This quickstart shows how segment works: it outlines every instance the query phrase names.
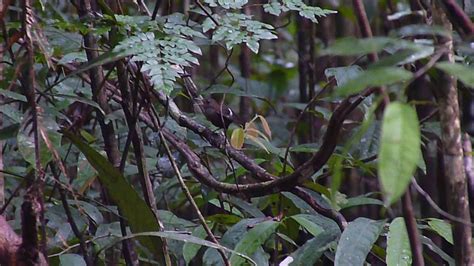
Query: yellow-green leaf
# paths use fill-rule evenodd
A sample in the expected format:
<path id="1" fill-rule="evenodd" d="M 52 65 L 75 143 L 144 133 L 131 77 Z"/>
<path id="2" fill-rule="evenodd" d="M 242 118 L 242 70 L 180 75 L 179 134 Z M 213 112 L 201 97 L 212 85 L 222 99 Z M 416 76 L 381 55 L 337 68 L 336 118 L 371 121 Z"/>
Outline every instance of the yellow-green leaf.
<path id="1" fill-rule="evenodd" d="M 245 134 L 243 129 L 239 127 L 239 128 L 234 129 L 231 136 L 231 144 L 234 148 L 239 149 L 241 149 L 243 146 Z"/>
<path id="2" fill-rule="evenodd" d="M 270 127 L 267 121 L 263 116 L 259 115 L 259 117 L 261 121 L 263 128 L 266 134 L 270 139 L 272 135 L 272 133 Z"/>

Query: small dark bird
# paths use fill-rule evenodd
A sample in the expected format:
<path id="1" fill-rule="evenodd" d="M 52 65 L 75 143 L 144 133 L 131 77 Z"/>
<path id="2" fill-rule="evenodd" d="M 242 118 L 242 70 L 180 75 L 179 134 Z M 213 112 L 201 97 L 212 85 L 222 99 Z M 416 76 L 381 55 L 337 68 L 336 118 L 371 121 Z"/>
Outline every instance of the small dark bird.
<path id="1" fill-rule="evenodd" d="M 206 118 L 214 125 L 219 128 L 226 129 L 226 131 L 232 122 L 238 125 L 244 125 L 244 123 L 232 109 L 227 106 L 223 104 L 219 104 L 217 101 L 212 98 L 203 99 L 202 111 Z"/>

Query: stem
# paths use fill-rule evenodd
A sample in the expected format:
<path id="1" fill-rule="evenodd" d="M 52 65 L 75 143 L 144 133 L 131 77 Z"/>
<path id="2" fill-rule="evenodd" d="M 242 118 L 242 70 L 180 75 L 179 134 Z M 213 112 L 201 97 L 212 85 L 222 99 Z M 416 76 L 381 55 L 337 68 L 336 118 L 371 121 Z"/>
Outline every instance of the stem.
<path id="1" fill-rule="evenodd" d="M 168 144 L 161 130 L 159 132 L 160 138 L 165 148 L 168 157 L 171 163 L 179 182 L 182 189 L 186 197 L 197 214 L 199 220 L 201 224 L 210 238 L 213 243 L 220 245 L 216 238 L 212 232 L 212 231 L 208 226 L 205 219 L 199 209 L 199 208 L 194 200 L 192 195 L 186 185 L 178 167 L 174 158 L 171 152 Z M 227 258 L 225 253 L 222 249 L 218 249 L 218 253 L 219 252 L 226 266 L 230 266 L 230 263 Z"/>
<path id="2" fill-rule="evenodd" d="M 410 190 L 408 189 L 402 197 L 402 210 L 406 226 L 413 258 L 413 266 L 423 266 L 425 265 L 423 257 L 423 251 L 422 244 L 420 239 L 414 212 L 411 199 Z"/>

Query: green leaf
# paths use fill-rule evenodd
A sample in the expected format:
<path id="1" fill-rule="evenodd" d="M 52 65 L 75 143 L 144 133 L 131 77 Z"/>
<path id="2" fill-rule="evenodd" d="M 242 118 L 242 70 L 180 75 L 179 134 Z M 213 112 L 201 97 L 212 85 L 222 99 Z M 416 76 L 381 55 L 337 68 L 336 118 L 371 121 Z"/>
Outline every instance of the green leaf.
<path id="1" fill-rule="evenodd" d="M 130 185 L 122 174 L 117 169 L 112 166 L 110 162 L 99 153 L 70 132 L 64 132 L 64 134 L 85 156 L 91 165 L 97 170 L 99 179 L 111 198 L 120 209 L 122 214 L 127 220 L 133 233 L 159 231 L 159 225 L 152 211 L 146 203 Z M 144 237 L 139 240 L 143 244 L 161 260 L 163 259 L 162 242 L 159 238 Z"/>
<path id="2" fill-rule="evenodd" d="M 201 247 L 201 245 L 192 243 L 190 242 L 185 242 L 185 243 L 183 247 L 183 256 L 185 260 L 187 265 L 189 265 L 190 261 L 195 257 Z M 205 239 L 207 235 L 205 230 L 202 225 L 193 230 L 192 235 L 193 236 L 201 239 Z"/>
<path id="3" fill-rule="evenodd" d="M 230 8 L 234 9 L 238 9 L 243 7 L 248 1 L 249 0 L 218 0 L 219 5 L 224 8 L 226 9 L 230 9 Z M 204 2 L 210 2 L 210 4 L 214 4 L 215 2 L 215 0 L 210 0 L 212 1 L 207 0 Z"/>
<path id="4" fill-rule="evenodd" d="M 386 262 L 388 266 L 407 266 L 411 265 L 412 261 L 412 257 L 408 235 L 405 223 L 403 218 L 397 217 L 391 222 L 389 229 L 387 244 Z"/>
<path id="5" fill-rule="evenodd" d="M 80 74 L 93 68 L 102 65 L 114 62 L 120 59 L 121 59 L 127 55 L 123 52 L 116 52 L 111 51 L 104 53 L 96 58 L 87 62 L 79 67 L 74 71 L 70 73 L 66 76 L 64 78 L 60 79 L 50 86 L 51 88 L 61 83 L 67 79 L 76 75 Z"/>
<path id="6" fill-rule="evenodd" d="M 66 254 L 59 256 L 60 266 L 85 266 L 87 265 L 82 256 L 81 256 L 77 254 Z"/>
<path id="7" fill-rule="evenodd" d="M 352 208 L 350 207 L 365 205 L 384 205 L 382 201 L 378 199 L 362 196 L 357 196 L 346 200 L 348 201 L 340 205 L 341 209 Z"/>
<path id="8" fill-rule="evenodd" d="M 106 115 L 104 111 L 100 108 L 99 104 L 92 100 L 90 100 L 84 97 L 76 96 L 78 95 L 60 94 L 56 94 L 55 96 L 62 98 L 71 99 L 91 106 L 95 108 L 99 111 L 105 116 Z"/>
<path id="9" fill-rule="evenodd" d="M 17 139 L 18 148 L 20 152 L 24 159 L 34 167 L 36 167 L 35 140 L 33 126 L 31 110 L 30 109 L 28 115 L 26 115 L 18 132 Z M 50 117 L 43 113 L 38 119 L 38 132 L 40 127 L 44 129 L 47 135 L 48 140 L 50 141 L 54 148 L 59 148 L 61 145 L 61 135 L 57 131 L 59 127 L 56 122 Z M 52 154 L 40 133 L 38 133 L 40 145 L 39 146 L 39 160 L 41 165 L 45 167 L 49 161 L 53 158 Z"/>
<path id="10" fill-rule="evenodd" d="M 463 64 L 446 62 L 441 62 L 434 65 L 438 68 L 442 70 L 447 73 L 456 77 L 463 82 L 466 86 L 473 87 L 474 87 L 474 67 L 468 66 Z"/>
<path id="11" fill-rule="evenodd" d="M 124 237 L 118 238 L 118 239 L 101 250 L 102 251 L 107 249 L 126 239 L 129 239 L 139 237 L 148 237 L 146 238 L 155 237 L 164 238 L 183 242 L 195 244 L 208 247 L 215 249 L 223 249 L 228 252 L 232 253 L 233 255 L 242 257 L 243 259 L 248 261 L 254 265 L 258 265 L 252 259 L 244 254 L 238 252 L 221 245 L 187 234 L 171 231 L 165 231 L 161 232 L 148 232 L 136 233 L 128 235 Z"/>
<path id="12" fill-rule="evenodd" d="M 338 234 L 332 234 L 328 232 L 324 232 L 313 238 L 309 240 L 289 256 L 282 261 L 281 265 L 286 265 L 282 262 L 289 262 L 291 266 L 296 266 L 315 265 L 318 260 L 325 251 L 335 244 L 338 236 Z"/>
<path id="13" fill-rule="evenodd" d="M 11 125 L 0 129 L 0 141 L 12 138 L 14 138 L 17 134 L 20 127 L 20 125 L 18 124 L 13 124 Z"/>
<path id="14" fill-rule="evenodd" d="M 297 196 L 290 192 L 282 192 L 283 195 L 287 198 L 291 200 L 296 207 L 300 209 L 301 213 L 310 214 L 315 215 L 323 219 L 337 228 L 338 228 L 337 224 L 332 220 L 328 218 L 326 218 L 320 215 L 307 203 L 303 200 Z M 323 198 L 320 194 L 308 189 L 304 190 L 311 194 L 316 202 L 320 205 L 325 208 L 331 208 L 327 200 Z"/>
<path id="15" fill-rule="evenodd" d="M 391 205 L 402 196 L 410 182 L 414 172 L 421 157 L 421 137 L 418 118 L 415 110 L 409 105 L 397 102 L 393 102 L 386 108 L 383 119 L 378 166 L 378 172 L 383 191 L 386 197 L 386 202 Z"/>
<path id="16" fill-rule="evenodd" d="M 275 16 L 279 16 L 283 10 L 282 11 L 283 7 L 279 2 L 275 1 L 270 1 L 272 2 L 263 5 L 264 11 Z"/>
<path id="17" fill-rule="evenodd" d="M 69 63 L 80 62 L 80 63 L 87 62 L 87 57 L 85 52 L 83 51 L 79 52 L 72 52 L 64 55 L 58 62 L 59 65 L 65 65 Z"/>
<path id="18" fill-rule="evenodd" d="M 258 218 L 265 217 L 265 214 L 256 207 L 250 203 L 247 202 L 237 197 L 231 196 L 230 196 L 227 201 L 233 205 L 237 207 L 242 211 L 252 216 L 253 217 Z"/>
<path id="19" fill-rule="evenodd" d="M 2 95 L 9 98 L 20 101 L 25 102 L 27 102 L 27 100 L 25 96 L 21 94 L 12 91 L 1 89 L 0 90 L 0 95 Z"/>
<path id="20" fill-rule="evenodd" d="M 434 218 L 429 218 L 428 220 L 428 224 L 432 230 L 433 230 L 441 236 L 448 242 L 453 245 L 453 237 L 451 224 L 443 220 Z"/>
<path id="21" fill-rule="evenodd" d="M 206 220 L 214 222 L 221 225 L 233 225 L 237 223 L 242 220 L 242 218 L 236 215 L 232 214 L 216 214 L 206 217 Z"/>
<path id="22" fill-rule="evenodd" d="M 2 113 L 12 120 L 16 123 L 20 123 L 22 121 L 24 113 L 18 112 L 18 110 L 14 104 L 2 104 L 4 105 L 0 105 L 0 113 Z"/>
<path id="23" fill-rule="evenodd" d="M 436 254 L 438 254 L 441 258 L 447 262 L 449 266 L 453 266 L 455 265 L 455 261 L 451 256 L 446 253 L 440 248 L 429 238 L 422 235 L 420 237 L 422 243 Z"/>
<path id="24" fill-rule="evenodd" d="M 382 51 L 385 47 L 395 42 L 396 39 L 384 37 L 377 37 L 365 39 L 360 39 L 352 37 L 348 37 L 346 38 L 342 38 L 337 40 L 331 45 L 327 48 L 321 51 L 322 54 L 327 55 L 353 56 L 358 55 L 365 54 Z"/>
<path id="25" fill-rule="evenodd" d="M 372 87 L 389 85 L 400 82 L 406 81 L 412 77 L 412 73 L 408 71 L 401 68 L 395 67 L 381 67 L 367 70 L 358 75 L 354 78 L 346 81 L 343 85 L 338 87 L 335 92 L 335 96 L 347 96 L 352 94 L 357 93 L 368 87 Z"/>
<path id="26" fill-rule="evenodd" d="M 307 218 L 312 215 L 299 214 L 299 215 L 290 216 L 296 221 L 304 228 L 310 233 L 314 236 L 316 236 L 325 231 L 324 230 L 321 226 L 320 226 L 312 221 L 310 221 L 314 219 L 310 219 L 313 217 Z"/>
<path id="27" fill-rule="evenodd" d="M 252 255 L 260 246 L 264 244 L 267 239 L 274 233 L 276 229 L 279 225 L 279 223 L 274 221 L 265 221 L 258 224 L 247 232 L 241 240 L 237 244 L 234 251 L 248 255 Z M 231 265 L 241 265 L 244 261 L 242 257 L 233 254 L 230 259 Z"/>
<path id="28" fill-rule="evenodd" d="M 334 77 L 336 80 L 338 86 L 341 86 L 345 84 L 349 81 L 355 78 L 362 73 L 363 73 L 363 71 L 361 67 L 357 65 L 351 65 L 353 66 L 341 67 L 331 68 L 327 68 L 324 72 L 326 78 Z"/>
<path id="29" fill-rule="evenodd" d="M 358 218 L 351 222 L 341 235 L 335 255 L 335 266 L 341 266 L 364 265 L 365 258 L 370 251 L 373 245 L 379 236 L 383 228 L 385 221 L 377 221 L 365 218 Z"/>

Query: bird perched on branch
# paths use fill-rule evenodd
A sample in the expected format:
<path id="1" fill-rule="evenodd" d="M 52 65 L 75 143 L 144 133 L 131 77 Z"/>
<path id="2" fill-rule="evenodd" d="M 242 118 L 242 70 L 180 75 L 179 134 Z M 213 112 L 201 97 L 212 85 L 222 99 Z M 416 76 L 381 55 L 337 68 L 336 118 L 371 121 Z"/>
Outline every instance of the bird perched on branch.
<path id="1" fill-rule="evenodd" d="M 229 126 L 233 123 L 239 125 L 244 125 L 244 123 L 232 109 L 227 106 L 223 104 L 218 103 L 217 101 L 212 98 L 206 98 L 208 99 L 203 99 L 203 103 L 201 107 L 203 113 L 208 120 L 214 125 L 219 128 L 227 130 Z"/>

